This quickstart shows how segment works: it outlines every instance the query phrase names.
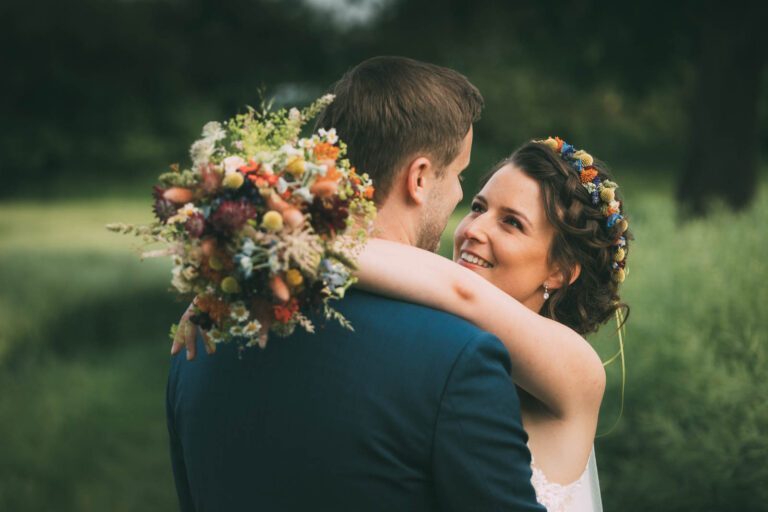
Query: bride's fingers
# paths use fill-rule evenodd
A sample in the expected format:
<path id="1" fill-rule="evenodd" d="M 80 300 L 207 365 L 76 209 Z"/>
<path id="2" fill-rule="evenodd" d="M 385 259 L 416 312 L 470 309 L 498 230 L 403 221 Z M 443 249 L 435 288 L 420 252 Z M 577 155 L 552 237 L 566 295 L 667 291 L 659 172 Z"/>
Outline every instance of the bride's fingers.
<path id="1" fill-rule="evenodd" d="M 216 347 L 206 332 L 201 329 L 201 336 L 202 336 L 207 354 L 211 355 L 215 353 L 216 349 Z"/>
<path id="2" fill-rule="evenodd" d="M 171 355 L 175 355 L 179 353 L 184 344 L 181 338 L 181 333 L 182 327 L 180 323 L 174 336 L 174 339 L 172 343 L 171 351 Z"/>

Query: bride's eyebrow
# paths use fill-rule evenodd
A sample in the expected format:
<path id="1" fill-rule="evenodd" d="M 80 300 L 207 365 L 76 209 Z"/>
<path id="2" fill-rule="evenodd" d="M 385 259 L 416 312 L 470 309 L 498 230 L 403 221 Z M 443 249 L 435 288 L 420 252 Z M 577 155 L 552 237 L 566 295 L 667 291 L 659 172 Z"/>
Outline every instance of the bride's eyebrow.
<path id="1" fill-rule="evenodd" d="M 532 224 L 526 215 L 518 210 L 508 207 L 500 207 L 500 210 L 506 213 L 509 213 L 516 216 L 525 222 L 528 226 L 532 228 Z"/>

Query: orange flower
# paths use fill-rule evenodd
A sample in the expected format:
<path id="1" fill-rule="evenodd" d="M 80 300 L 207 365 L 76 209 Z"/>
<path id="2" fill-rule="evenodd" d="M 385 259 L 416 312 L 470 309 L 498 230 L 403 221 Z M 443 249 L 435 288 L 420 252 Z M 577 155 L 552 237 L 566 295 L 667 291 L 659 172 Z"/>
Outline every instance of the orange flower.
<path id="1" fill-rule="evenodd" d="M 246 174 L 259 171 L 260 165 L 260 164 L 255 162 L 251 159 L 248 164 L 241 167 L 238 170 Z"/>
<path id="2" fill-rule="evenodd" d="M 373 199 L 375 190 L 373 186 L 368 186 L 364 192 L 364 197 L 367 199 L 371 200 Z"/>
<path id="3" fill-rule="evenodd" d="M 589 183 L 593 181 L 598 174 L 597 170 L 591 167 L 583 169 L 580 175 L 580 179 L 583 184 Z"/>
<path id="4" fill-rule="evenodd" d="M 196 302 L 197 307 L 202 311 L 208 314 L 214 322 L 220 325 L 229 314 L 229 307 L 224 301 L 212 295 L 203 295 L 197 297 Z"/>
<path id="5" fill-rule="evenodd" d="M 339 153 L 339 148 L 327 142 L 317 144 L 314 148 L 314 153 L 315 157 L 319 160 L 324 160 L 326 159 L 335 161 L 338 157 Z"/>
<path id="6" fill-rule="evenodd" d="M 557 143 L 557 147 L 556 151 L 559 152 L 561 151 L 564 143 L 564 141 L 558 137 L 556 137 L 554 138 Z"/>

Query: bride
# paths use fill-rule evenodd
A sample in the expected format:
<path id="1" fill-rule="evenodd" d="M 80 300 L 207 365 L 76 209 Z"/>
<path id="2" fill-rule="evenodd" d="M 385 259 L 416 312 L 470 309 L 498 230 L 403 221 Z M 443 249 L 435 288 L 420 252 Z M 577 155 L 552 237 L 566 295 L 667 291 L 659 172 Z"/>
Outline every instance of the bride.
<path id="1" fill-rule="evenodd" d="M 508 349 L 521 402 L 521 411 L 532 457 L 532 481 L 539 501 L 550 511 L 602 511 L 593 444 L 606 378 L 601 360 L 583 335 L 593 332 L 626 305 L 620 302 L 618 289 L 625 276 L 628 232 L 620 201 L 604 167 L 584 151 L 578 151 L 558 138 L 528 142 L 496 166 L 483 181 L 482 189 L 473 199 L 470 211 L 454 232 L 453 262 L 423 249 L 383 240 L 370 240 L 359 259 L 358 286 L 372 292 L 441 309 L 462 317 L 497 336 Z M 187 337 L 188 347 L 195 342 Z"/>

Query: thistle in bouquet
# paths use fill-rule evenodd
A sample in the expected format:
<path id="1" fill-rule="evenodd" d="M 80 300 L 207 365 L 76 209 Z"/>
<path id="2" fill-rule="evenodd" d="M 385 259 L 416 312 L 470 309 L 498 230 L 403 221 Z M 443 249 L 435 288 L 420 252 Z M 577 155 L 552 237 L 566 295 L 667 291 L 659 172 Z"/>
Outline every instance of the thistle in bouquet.
<path id="1" fill-rule="evenodd" d="M 165 248 L 146 252 L 142 256 L 171 256 L 173 263 L 171 285 L 183 298 L 194 298 L 191 319 L 212 343 L 231 341 L 242 347 L 265 346 L 268 332 L 286 337 L 298 326 L 312 333 L 315 327 L 309 317 L 318 312 L 352 330 L 352 326 L 330 303 L 339 299 L 354 282 L 355 258 L 367 239 L 375 214 L 372 182 L 366 174 L 359 174 L 345 157 L 345 146 L 333 129 L 321 129 L 307 137 L 301 137 L 302 127 L 334 99 L 328 94 L 306 108 L 272 111 L 269 106 L 251 109 L 223 123 L 211 122 L 203 126 L 202 137 L 190 147 L 191 167 L 183 169 L 177 165 L 160 176 L 153 192 L 155 221 L 147 226 L 111 224 L 109 230 L 140 235 L 149 243 L 162 242 Z"/>

